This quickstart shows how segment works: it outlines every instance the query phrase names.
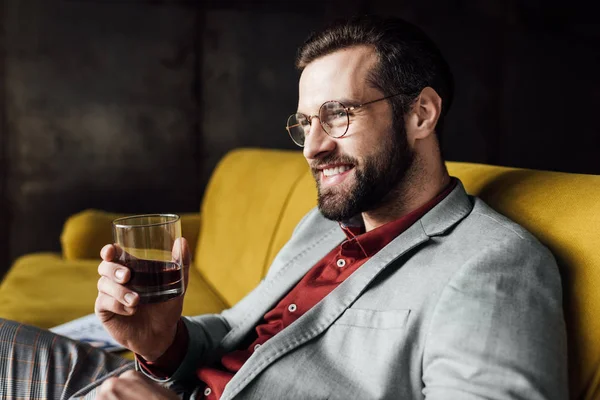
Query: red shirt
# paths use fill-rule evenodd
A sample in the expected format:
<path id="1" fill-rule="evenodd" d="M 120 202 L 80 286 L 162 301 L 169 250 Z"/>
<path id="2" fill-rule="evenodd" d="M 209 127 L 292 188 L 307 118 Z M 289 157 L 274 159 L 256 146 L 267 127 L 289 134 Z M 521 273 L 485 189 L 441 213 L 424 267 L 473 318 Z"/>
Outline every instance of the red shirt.
<path id="1" fill-rule="evenodd" d="M 256 349 L 299 318 L 325 297 L 362 265 L 447 196 L 457 183 L 453 178 L 451 183 L 437 196 L 416 210 L 394 221 L 367 232 L 363 226 L 348 226 L 340 224 L 347 238 L 312 268 L 288 294 L 270 311 L 266 313 L 248 340 L 253 340 L 249 345 L 224 355 L 218 365 L 202 366 L 197 371 L 197 376 L 206 385 L 204 391 L 205 399 L 220 399 L 226 385 Z M 187 348 L 188 334 L 184 324 L 180 321 L 173 345 L 156 362 L 147 362 L 138 357 L 142 367 L 155 376 L 167 377 L 177 368 L 184 356 Z"/>

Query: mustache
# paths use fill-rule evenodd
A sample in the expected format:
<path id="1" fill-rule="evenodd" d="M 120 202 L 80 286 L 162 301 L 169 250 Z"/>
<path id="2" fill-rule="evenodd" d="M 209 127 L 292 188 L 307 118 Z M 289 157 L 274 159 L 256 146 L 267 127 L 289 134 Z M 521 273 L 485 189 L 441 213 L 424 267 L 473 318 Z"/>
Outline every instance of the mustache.
<path id="1" fill-rule="evenodd" d="M 317 169 L 322 169 L 322 166 L 334 164 L 347 164 L 356 165 L 358 162 L 358 160 L 352 157 L 345 155 L 328 155 L 310 164 L 310 168 L 314 171 L 319 170 Z"/>

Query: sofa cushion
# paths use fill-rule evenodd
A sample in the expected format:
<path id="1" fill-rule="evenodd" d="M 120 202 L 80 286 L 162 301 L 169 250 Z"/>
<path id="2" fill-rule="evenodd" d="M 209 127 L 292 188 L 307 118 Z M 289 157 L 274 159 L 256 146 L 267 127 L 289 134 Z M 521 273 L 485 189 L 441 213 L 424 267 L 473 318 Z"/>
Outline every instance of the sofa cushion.
<path id="1" fill-rule="evenodd" d="M 87 260 L 67 261 L 53 253 L 38 253 L 18 258 L 0 285 L 0 316 L 6 318 L 44 328 L 49 328 L 94 312 L 94 303 L 97 296 L 97 281 L 99 277 L 97 271 L 99 260 Z M 205 313 L 216 313 L 224 309 L 225 304 L 203 279 L 195 268 L 191 268 L 187 294 L 184 303 L 184 315 L 195 315 Z"/>

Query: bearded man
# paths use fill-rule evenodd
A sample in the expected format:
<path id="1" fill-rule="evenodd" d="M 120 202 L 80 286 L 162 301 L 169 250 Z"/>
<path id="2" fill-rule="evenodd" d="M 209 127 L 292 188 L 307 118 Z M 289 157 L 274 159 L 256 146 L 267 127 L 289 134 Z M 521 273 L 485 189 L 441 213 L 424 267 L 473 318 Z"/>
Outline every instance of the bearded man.
<path id="1" fill-rule="evenodd" d="M 96 312 L 115 339 L 136 353 L 135 365 L 140 372 L 126 371 L 133 366 L 98 356 L 93 368 L 99 378 L 88 386 L 67 381 L 81 397 L 111 399 L 178 398 L 175 392 L 198 399 L 567 399 L 566 342 L 560 278 L 553 255 L 523 228 L 491 209 L 482 200 L 468 195 L 460 181 L 447 173 L 439 143 L 443 120 L 452 102 L 453 86 L 451 71 L 437 48 L 421 30 L 401 20 L 368 16 L 336 23 L 312 35 L 299 50 L 297 64 L 300 72 L 298 109 L 287 120 L 288 135 L 302 149 L 318 187 L 318 206 L 304 217 L 274 261 L 265 280 L 239 303 L 218 315 L 181 318 L 182 297 L 158 304 L 139 305 L 139 295 L 125 288 L 131 272 L 117 261 L 117 249 L 111 245 L 103 247 Z M 184 258 L 190 258 L 184 244 Z"/>

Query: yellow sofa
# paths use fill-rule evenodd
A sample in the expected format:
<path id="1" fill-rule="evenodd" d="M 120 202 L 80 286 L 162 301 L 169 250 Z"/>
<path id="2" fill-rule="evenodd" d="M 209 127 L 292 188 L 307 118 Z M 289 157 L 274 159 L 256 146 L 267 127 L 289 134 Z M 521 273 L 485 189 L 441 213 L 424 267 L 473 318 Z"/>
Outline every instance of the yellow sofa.
<path id="1" fill-rule="evenodd" d="M 277 252 L 287 240 L 297 222 L 316 202 L 315 186 L 301 153 L 297 151 L 240 149 L 231 152 L 219 163 L 210 180 L 199 214 L 186 214 L 182 216 L 184 236 L 190 241 L 194 257 L 184 308 L 184 315 L 217 312 L 238 301 L 260 281 Z M 449 162 L 448 167 L 451 174 L 460 178 L 469 192 L 480 196 L 496 209 L 520 223 L 531 231 L 554 252 L 559 262 L 564 283 L 564 304 L 569 336 L 570 393 L 572 399 L 600 399 L 600 176 L 519 169 L 467 163 Z M 61 238 L 63 254 L 42 253 L 27 255 L 16 261 L 0 285 L 0 316 L 47 328 L 92 312 L 96 293 L 98 254 L 101 246 L 112 241 L 110 221 L 118 215 L 95 210 L 87 210 L 73 216 L 66 221 Z"/>

